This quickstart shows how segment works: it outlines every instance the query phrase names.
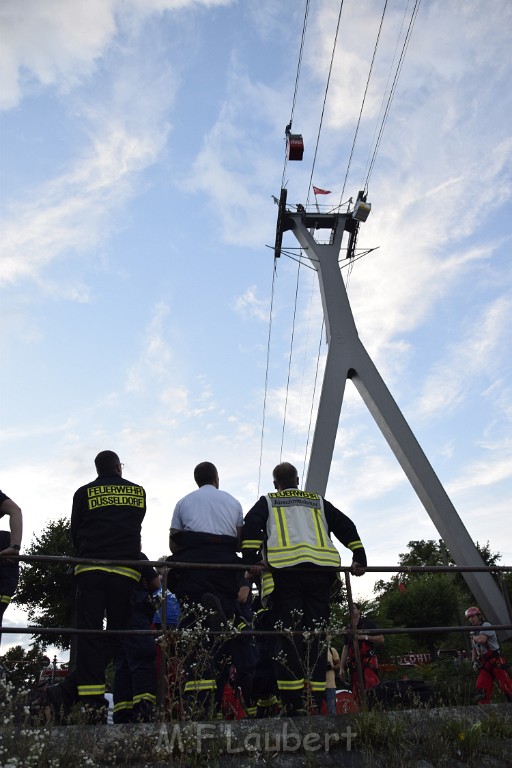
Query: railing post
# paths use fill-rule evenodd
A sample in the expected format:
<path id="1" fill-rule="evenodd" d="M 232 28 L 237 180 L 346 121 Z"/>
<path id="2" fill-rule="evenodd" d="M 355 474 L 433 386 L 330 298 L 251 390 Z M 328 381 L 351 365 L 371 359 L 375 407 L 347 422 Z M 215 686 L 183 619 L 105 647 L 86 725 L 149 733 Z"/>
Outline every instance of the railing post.
<path id="1" fill-rule="evenodd" d="M 507 608 L 509 621 L 512 621 L 512 607 L 508 590 L 506 584 L 504 580 L 504 573 L 499 570 L 498 575 L 500 586 L 505 602 Z"/>
<path id="2" fill-rule="evenodd" d="M 364 678 L 361 661 L 361 658 L 357 636 L 357 625 L 355 621 L 353 610 L 354 605 L 350 580 L 350 572 L 348 569 L 344 571 L 345 577 L 347 597 L 347 601 L 349 606 L 350 620 L 350 624 L 352 636 L 358 683 L 359 692 L 358 693 L 358 702 L 362 710 L 366 712 L 367 704 L 365 693 Z"/>

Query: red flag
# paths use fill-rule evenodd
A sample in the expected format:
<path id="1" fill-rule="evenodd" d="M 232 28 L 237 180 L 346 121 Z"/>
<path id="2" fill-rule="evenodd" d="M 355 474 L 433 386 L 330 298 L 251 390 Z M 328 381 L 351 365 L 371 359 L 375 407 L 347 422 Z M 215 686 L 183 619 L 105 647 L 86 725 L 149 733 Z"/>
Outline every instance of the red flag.
<path id="1" fill-rule="evenodd" d="M 325 190 L 317 187 L 313 185 L 313 191 L 315 195 L 320 195 L 318 194 L 324 195 L 331 194 L 331 191 Z"/>
<path id="2" fill-rule="evenodd" d="M 407 589 L 403 581 L 401 579 L 398 583 L 398 590 L 402 593 L 406 593 L 407 591 Z"/>

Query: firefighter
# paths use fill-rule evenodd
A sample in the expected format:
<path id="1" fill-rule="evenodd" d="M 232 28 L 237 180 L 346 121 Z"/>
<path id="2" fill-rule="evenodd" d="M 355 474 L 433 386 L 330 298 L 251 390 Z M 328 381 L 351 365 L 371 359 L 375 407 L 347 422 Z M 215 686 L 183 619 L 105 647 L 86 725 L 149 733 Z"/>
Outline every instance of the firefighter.
<path id="1" fill-rule="evenodd" d="M 465 611 L 465 616 L 473 627 L 478 628 L 470 633 L 472 648 L 472 659 L 474 668 L 477 673 L 476 683 L 478 704 L 490 704 L 494 683 L 496 682 L 508 701 L 512 703 L 512 681 L 508 673 L 506 660 L 500 651 L 498 640 L 494 630 L 488 629 L 491 625 L 484 618 L 479 608 L 472 606 Z"/>
<path id="2" fill-rule="evenodd" d="M 77 557 L 107 560 L 138 560 L 140 555 L 141 527 L 146 511 L 146 494 L 144 488 L 122 477 L 122 465 L 117 454 L 109 450 L 98 453 L 95 460 L 97 479 L 78 489 L 74 494 L 71 518 L 71 535 Z M 80 564 L 75 567 L 76 590 L 76 622 L 79 629 L 102 630 L 105 613 L 108 629 L 129 629 L 131 617 L 132 594 L 140 577 L 140 570 L 115 564 L 108 565 Z M 92 635 L 83 633 L 77 636 L 76 681 L 78 700 L 88 710 L 90 722 L 106 721 L 105 667 L 114 658 L 120 647 L 120 640 L 113 636 Z"/>
<path id="3" fill-rule="evenodd" d="M 278 638 L 278 657 L 277 684 L 284 710 L 283 714 L 295 717 L 308 712 L 304 700 L 306 685 L 319 712 L 324 697 L 327 662 L 327 642 L 319 633 L 327 629 L 330 616 L 330 601 L 334 584 L 339 583 L 340 555 L 330 537 L 330 532 L 353 553 L 352 572 L 358 576 L 365 572 L 366 554 L 354 523 L 346 516 L 318 494 L 299 490 L 299 480 L 296 467 L 285 461 L 274 468 L 273 476 L 275 492 L 262 496 L 246 515 L 242 537 L 242 551 L 244 562 L 256 573 L 269 565 L 271 570 L 262 572 L 262 595 L 264 600 L 271 603 L 272 614 L 279 628 L 291 631 L 280 634 Z M 303 633 L 308 630 L 315 630 L 305 642 Z"/>
<path id="4" fill-rule="evenodd" d="M 122 639 L 121 647 L 114 661 L 113 708 L 113 722 L 117 724 L 135 722 L 152 722 L 156 701 L 157 684 L 156 673 L 156 649 L 154 637 L 150 635 L 129 635 Z M 148 565 L 142 565 L 141 570 L 141 577 L 134 590 L 132 613 L 130 628 L 136 630 L 151 629 L 154 612 L 154 604 L 149 596 L 161 590 L 160 577 L 155 569 Z M 147 560 L 146 556 L 141 552 L 140 559 Z"/>
<path id="5" fill-rule="evenodd" d="M 0 490 L 0 518 L 8 515 L 9 519 L 10 533 L 6 531 L 0 531 L 0 644 L 1 642 L 1 628 L 3 615 L 15 592 L 19 577 L 19 566 L 18 561 L 10 560 L 8 555 L 19 555 L 20 551 L 22 532 L 22 512 L 18 505 Z"/>
<path id="6" fill-rule="evenodd" d="M 368 634 L 367 630 L 376 629 L 376 623 L 361 615 L 361 605 L 354 602 L 351 614 L 352 626 L 356 632 L 355 637 L 357 638 L 364 685 L 364 689 L 366 692 L 380 683 L 378 671 L 379 667 L 375 648 L 376 644 L 385 644 L 384 635 Z M 342 652 L 340 666 L 340 678 L 345 679 L 347 666 L 350 674 L 351 689 L 354 695 L 359 695 L 359 686 L 354 647 L 354 637 L 347 636 Z"/>

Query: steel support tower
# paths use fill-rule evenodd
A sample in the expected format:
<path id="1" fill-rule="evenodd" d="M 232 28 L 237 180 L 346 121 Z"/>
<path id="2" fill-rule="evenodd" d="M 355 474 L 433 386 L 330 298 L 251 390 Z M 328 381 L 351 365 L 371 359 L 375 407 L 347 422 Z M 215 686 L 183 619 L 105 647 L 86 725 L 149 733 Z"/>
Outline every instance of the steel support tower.
<path id="1" fill-rule="evenodd" d="M 286 210 L 286 195 L 282 190 L 276 238 L 276 255 L 279 256 L 283 231 L 291 230 L 318 274 L 327 334 L 328 352 L 305 488 L 310 491 L 325 494 L 340 417 L 346 380 L 351 379 L 388 443 L 458 566 L 485 567 L 483 560 L 451 501 L 359 337 L 338 262 L 344 232 L 357 233 L 358 222 L 354 222 L 353 213 L 318 213 L 301 210 L 294 212 Z M 489 572 L 464 572 L 463 575 L 476 600 L 492 624 L 509 624 L 511 620 L 503 595 Z M 314 231 L 330 229 L 329 242 L 317 242 L 313 236 Z M 503 638 L 512 636 L 511 631 L 505 631 Z"/>

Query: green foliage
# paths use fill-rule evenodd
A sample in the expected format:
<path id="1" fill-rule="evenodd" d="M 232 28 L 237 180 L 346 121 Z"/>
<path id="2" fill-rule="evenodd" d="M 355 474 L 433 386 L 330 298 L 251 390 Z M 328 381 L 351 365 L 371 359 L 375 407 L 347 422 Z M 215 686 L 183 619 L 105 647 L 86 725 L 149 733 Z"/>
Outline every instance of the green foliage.
<path id="1" fill-rule="evenodd" d="M 395 626 L 413 627 L 418 628 L 427 626 L 438 627 L 457 624 L 458 618 L 458 598 L 457 591 L 450 576 L 445 574 L 424 574 L 421 578 L 409 581 L 406 593 L 396 590 L 385 595 L 381 602 L 381 614 Z M 426 631 L 411 635 L 411 640 L 419 647 L 423 647 L 433 654 L 439 645 L 440 635 Z"/>
<path id="2" fill-rule="evenodd" d="M 408 542 L 409 551 L 404 553 L 399 553 L 399 564 L 402 566 L 441 566 L 451 564 L 453 562 L 448 552 L 441 542 L 433 540 L 417 540 Z"/>
<path id="3" fill-rule="evenodd" d="M 40 672 L 44 668 L 48 666 L 49 660 L 44 654 L 40 646 L 35 645 L 26 652 L 22 646 L 18 645 L 11 648 L 4 654 L 0 657 L 0 665 L 6 669 L 9 682 L 17 688 L 31 686 L 37 684 Z"/>
<path id="4" fill-rule="evenodd" d="M 361 713 L 357 717 L 357 746 L 362 751 L 366 765 L 393 766 L 401 765 L 401 758 L 410 752 L 413 742 L 405 722 L 398 719 L 392 719 L 378 711 Z"/>
<path id="5" fill-rule="evenodd" d="M 482 730 L 480 720 L 472 723 L 462 720 L 458 720 L 447 723 L 442 730 L 442 735 L 451 744 L 453 756 L 462 761 L 467 762 L 472 762 L 481 751 L 482 737 Z"/>
<path id="6" fill-rule="evenodd" d="M 475 675 L 470 660 L 465 660 L 458 662 L 452 658 L 441 658 L 429 664 L 423 665 L 421 669 L 421 676 L 432 688 L 435 696 L 436 706 L 448 707 L 453 706 L 467 706 L 474 703 L 475 695 Z"/>
<path id="7" fill-rule="evenodd" d="M 26 607 L 29 621 L 43 627 L 68 627 L 72 625 L 74 597 L 74 583 L 70 565 L 42 562 L 21 563 L 20 581 L 13 602 Z M 74 551 L 71 539 L 69 518 L 61 518 L 48 524 L 39 537 L 35 537 L 26 551 L 26 555 L 49 555 L 72 556 Z M 33 635 L 42 647 L 46 647 L 50 642 L 63 649 L 69 648 L 70 636 Z"/>
<path id="8" fill-rule="evenodd" d="M 461 573 L 433 573 L 411 572 L 376 582 L 375 589 L 380 626 L 403 626 L 418 627 L 422 625 L 437 626 L 461 625 L 465 623 L 463 613 L 465 608 L 475 601 Z M 440 566 L 455 565 L 454 560 L 442 540 L 416 540 L 409 542 L 407 551 L 399 554 L 399 566 L 404 567 Z M 412 635 L 406 642 L 413 650 L 434 652 L 437 647 L 452 647 L 469 650 L 469 638 L 466 633 L 436 634 L 423 633 Z M 491 551 L 488 543 L 482 546 L 477 542 L 476 546 L 485 564 L 491 567 L 496 566 L 501 559 L 501 555 Z M 405 636 L 402 640 L 386 638 L 386 646 L 396 654 L 398 647 L 402 653 Z M 501 577 L 509 592 L 512 585 L 512 574 L 508 573 Z"/>
<path id="9" fill-rule="evenodd" d="M 408 551 L 399 554 L 399 563 L 400 567 L 443 566 L 455 565 L 455 561 L 442 540 L 413 540 L 408 543 Z M 382 580 L 377 581 L 374 588 L 375 593 L 380 596 L 394 591 L 400 582 L 407 587 L 413 581 L 424 576 L 420 573 L 411 573 L 407 574 L 401 574 L 400 579 L 396 576 L 388 581 Z M 477 542 L 476 547 L 486 565 L 490 567 L 498 565 L 501 558 L 501 554 L 492 552 L 488 542 L 483 546 Z M 459 597 L 462 603 L 475 602 L 461 573 L 454 573 L 452 577 L 459 591 Z"/>
<path id="10" fill-rule="evenodd" d="M 483 735 L 496 739 L 512 739 L 512 721 L 509 719 L 508 721 L 498 713 L 491 711 L 482 722 L 482 731 Z"/>

